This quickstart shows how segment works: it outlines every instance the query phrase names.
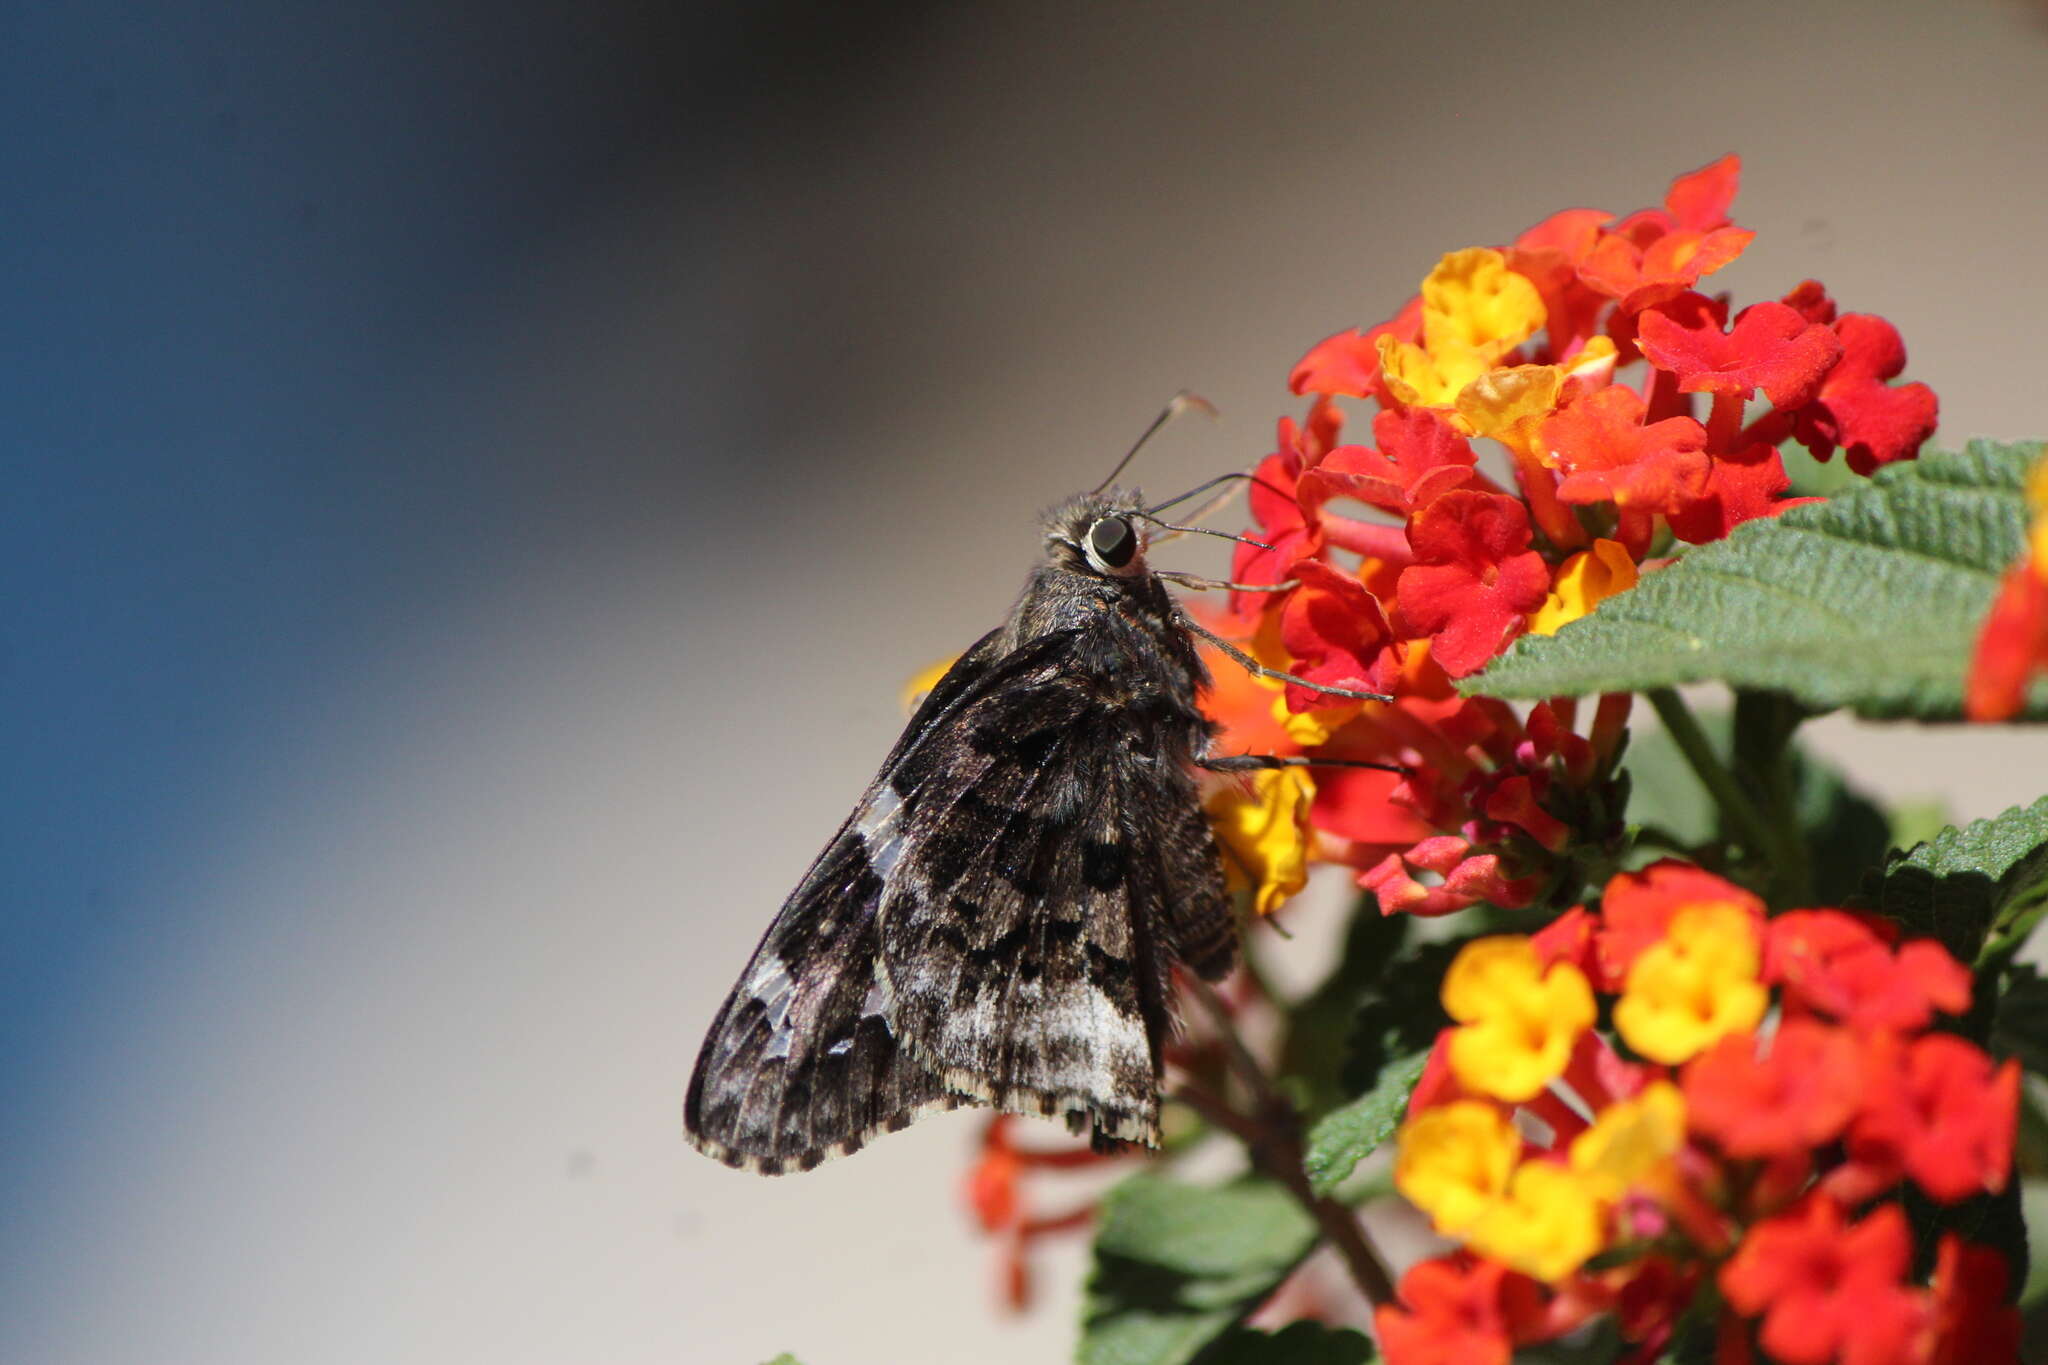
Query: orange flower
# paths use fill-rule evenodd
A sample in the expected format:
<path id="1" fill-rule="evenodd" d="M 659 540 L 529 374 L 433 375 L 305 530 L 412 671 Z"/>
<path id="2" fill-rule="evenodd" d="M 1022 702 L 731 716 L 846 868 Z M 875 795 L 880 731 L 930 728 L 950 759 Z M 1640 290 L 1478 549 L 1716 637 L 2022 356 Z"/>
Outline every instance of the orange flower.
<path id="1" fill-rule="evenodd" d="M 1378 1308 L 1374 1322 L 1388 1365 L 1507 1365 L 1517 1344 L 1539 1339 L 1545 1314 L 1542 1292 L 1535 1282 L 1500 1265 L 1463 1255 L 1420 1261 L 1405 1273 L 1398 1289 L 1399 1304 Z"/>
<path id="2" fill-rule="evenodd" d="M 1816 1198 L 1753 1229 L 1720 1273 L 1719 1283 L 1730 1304 L 1744 1315 L 1762 1317 L 1761 1343 L 1771 1356 L 1787 1365 L 1827 1365 L 1835 1360 L 1904 1363 L 1913 1359 L 1911 1343 L 1927 1324 L 1931 1312 L 1923 1294 L 1900 1283 L 1911 1260 L 1911 1240 L 1902 1209 L 1885 1204 L 1856 1224 L 1845 1223 L 1841 1210 L 1827 1198 Z"/>
<path id="3" fill-rule="evenodd" d="M 1745 1032 L 1728 1036 L 1684 1067 L 1683 1086 L 1694 1130 L 1713 1139 L 1729 1157 L 1796 1157 L 1838 1138 L 1864 1095 L 1863 1058 L 1850 1035 L 1809 1020 L 1789 1020 L 1762 1050 L 1755 1035 Z"/>

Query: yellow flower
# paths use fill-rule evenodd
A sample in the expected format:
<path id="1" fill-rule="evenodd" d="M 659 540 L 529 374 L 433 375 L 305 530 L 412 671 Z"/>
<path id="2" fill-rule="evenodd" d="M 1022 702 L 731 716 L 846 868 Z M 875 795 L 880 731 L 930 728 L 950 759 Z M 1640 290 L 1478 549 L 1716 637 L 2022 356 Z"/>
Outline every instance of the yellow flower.
<path id="1" fill-rule="evenodd" d="M 957 656 L 948 656 L 913 675 L 903 686 L 899 695 L 900 703 L 906 713 L 914 712 L 924 699 L 957 661 Z"/>
<path id="2" fill-rule="evenodd" d="M 1377 340 L 1382 375 L 1390 393 L 1401 406 L 1452 407 L 1461 390 L 1492 368 L 1493 355 L 1451 340 L 1426 348 L 1383 335 Z"/>
<path id="3" fill-rule="evenodd" d="M 1437 1230 L 1447 1236 L 1459 1235 L 1505 1195 L 1521 1148 L 1521 1139 L 1506 1116 L 1490 1104 L 1473 1100 L 1461 1100 L 1424 1110 L 1407 1121 L 1400 1131 L 1394 1174 L 1397 1189 L 1414 1205 L 1430 1215 Z"/>
<path id="4" fill-rule="evenodd" d="M 1490 1206 L 1465 1234 L 1465 1241 L 1476 1253 L 1553 1284 L 1571 1274 L 1606 1246 L 1604 1206 L 1584 1180 L 1567 1168 L 1550 1161 L 1529 1161 L 1516 1170 L 1507 1196 Z"/>
<path id="5" fill-rule="evenodd" d="M 1620 1199 L 1631 1188 L 1644 1184 L 1664 1169 L 1685 1140 L 1686 1107 L 1680 1090 L 1667 1080 L 1653 1082 L 1633 1099 L 1615 1102 L 1601 1112 L 1591 1127 L 1574 1139 L 1569 1150 L 1570 1165 L 1597 1197 L 1610 1202 Z"/>
<path id="6" fill-rule="evenodd" d="M 1284 693 L 1275 696 L 1271 708 L 1271 715 L 1293 743 L 1305 750 L 1312 750 L 1327 744 L 1348 724 L 1359 716 L 1367 706 L 1381 704 L 1356 701 L 1337 701 L 1330 705 L 1315 707 L 1307 711 L 1297 712 L 1289 710 Z"/>
<path id="7" fill-rule="evenodd" d="M 1499 439 L 1512 447 L 1527 444 L 1534 424 L 1554 412 L 1563 386 L 1564 370 L 1559 366 L 1529 365 L 1487 370 L 1456 395 L 1455 403 L 1459 425 L 1473 435 Z"/>
<path id="8" fill-rule="evenodd" d="M 1634 1050 L 1657 1063 L 1678 1066 L 1728 1034 L 1754 1028 L 1765 1012 L 1769 994 L 1758 980 L 1759 942 L 1754 917 L 1735 905 L 1717 902 L 1687 905 L 1674 914 L 1665 937 L 1642 952 L 1629 968 L 1622 997 L 1613 1011 L 1616 1029 Z"/>
<path id="9" fill-rule="evenodd" d="M 1422 284 L 1422 343 L 1418 345 L 1383 335 L 1377 343 L 1382 375 L 1391 396 L 1401 405 L 1459 410 L 1454 423 L 1482 435 L 1496 434 L 1473 423 L 1485 420 L 1505 403 L 1530 420 L 1544 414 L 1523 412 L 1539 401 L 1546 413 L 1553 404 L 1564 371 L 1551 367 L 1529 366 L 1497 371 L 1500 359 L 1543 326 L 1548 314 L 1533 282 L 1509 269 L 1501 252 L 1488 248 L 1472 248 L 1445 255 Z M 1494 386 L 1474 399 L 1476 414 L 1466 412 L 1464 395 L 1484 379 Z M 1548 385 L 1547 395 L 1531 395 L 1529 387 Z M 1518 375 L 1531 372 L 1518 379 L 1492 379 L 1492 375 Z"/>
<path id="10" fill-rule="evenodd" d="M 1269 915 L 1305 885 L 1314 837 L 1307 817 L 1316 791 L 1312 780 L 1302 768 L 1257 771 L 1248 790 L 1239 782 L 1224 782 L 1205 804 L 1213 830 L 1224 849 L 1226 869 L 1233 889 L 1252 889 L 1256 912 Z"/>
<path id="11" fill-rule="evenodd" d="M 1514 1103 L 1532 1099 L 1562 1072 L 1580 1035 L 1595 1021 L 1595 1006 L 1590 986 L 1577 966 L 1561 962 L 1544 969 L 1529 939 L 1522 936 L 1496 936 L 1476 940 L 1462 949 L 1446 974 L 1440 995 L 1446 1011 L 1462 1025 L 1450 1037 L 1448 1060 L 1454 1076 L 1464 1088 Z"/>
<path id="12" fill-rule="evenodd" d="M 1597 538 L 1590 549 L 1571 555 L 1558 571 L 1551 594 L 1530 620 L 1530 634 L 1553 635 L 1560 626 L 1589 614 L 1599 602 L 1637 585 L 1638 568 L 1620 542 Z"/>
<path id="13" fill-rule="evenodd" d="M 1496 249 L 1475 247 L 1444 255 L 1422 284 L 1424 346 L 1434 355 L 1453 345 L 1496 358 L 1540 330 L 1547 319 L 1546 308 L 1533 282 L 1509 269 L 1504 255 Z"/>

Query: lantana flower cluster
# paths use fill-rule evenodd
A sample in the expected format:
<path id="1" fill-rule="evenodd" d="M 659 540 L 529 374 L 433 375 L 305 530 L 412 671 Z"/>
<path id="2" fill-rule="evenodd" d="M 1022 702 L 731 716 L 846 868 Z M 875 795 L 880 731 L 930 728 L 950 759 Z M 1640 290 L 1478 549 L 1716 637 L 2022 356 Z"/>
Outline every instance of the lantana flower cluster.
<path id="1" fill-rule="evenodd" d="M 1447 1016 L 1397 1134 L 1394 1184 L 1451 1246 L 1392 1277 L 1352 1267 L 1389 1365 L 1506 1365 L 1516 1350 L 1610 1322 L 1633 1365 L 1711 1332 L 1717 1365 L 1991 1365 L 2017 1357 L 2007 1258 L 1925 1218 L 2005 1192 L 2013 1174 L 2021 1076 L 1952 1028 L 1972 1006 L 1972 973 L 1935 942 L 1903 939 L 1887 921 L 1842 908 L 1784 908 L 1689 862 L 1668 860 L 1631 872 L 1621 762 L 1633 697 L 1625 693 L 1516 706 L 1458 690 L 1524 634 L 1553 634 L 1685 551 L 1797 504 L 1780 450 L 1794 443 L 1861 476 L 1918 455 L 1938 417 L 1933 391 L 1904 380 L 1904 343 L 1884 318 L 1842 311 L 1815 280 L 1740 307 L 1712 283 L 1754 238 L 1729 218 L 1740 169 L 1732 156 L 1674 181 L 1660 206 L 1625 215 L 1567 209 L 1502 245 L 1451 251 L 1390 320 L 1322 340 L 1291 371 L 1304 403 L 1254 469 L 1229 602 L 1208 624 L 1293 681 L 1262 680 L 1217 655 L 1205 704 L 1228 751 L 1339 760 L 1217 782 L 1207 811 L 1232 873 L 1261 915 L 1288 901 L 1317 860 L 1348 866 L 1380 915 L 1443 916 L 1476 906 L 1555 913 L 1540 932 L 1475 938 L 1459 951 L 1440 987 Z M 1241 1137 L 1263 1174 L 1301 1185 L 1293 1110 L 1258 1067 L 1224 1016 L 1288 1010 L 1249 972 L 1212 1007 L 1221 1037 L 1182 1036 L 1165 1049 L 1196 1127 Z M 1004 1297 L 1022 1306 L 1031 1244 L 1089 1221 L 1092 1205 L 1041 1206 L 1057 1172 L 1086 1173 L 1117 1154 L 1020 1147 L 1000 1116 L 987 1125 L 968 1201 L 1003 1253 Z M 1972 667 L 1968 709 L 1982 719 L 2013 714 L 2048 659 L 2048 459 L 2033 475 L 2030 553 L 2008 573 Z M 1331 1198 L 1295 1191 L 1343 1252 Z M 1693 854 L 1736 876 L 1756 871 L 1706 846 Z M 1387 702 L 1333 698 L 1316 686 L 1382 693 Z"/>
<path id="2" fill-rule="evenodd" d="M 1517 1345 L 1554 1338 L 1603 1313 L 1614 1315 L 1633 1362 L 1655 1360 L 1688 1307 L 1708 1291 L 1719 1294 L 1722 1360 L 1747 1360 L 1751 1341 L 1784 1365 L 1900 1365 L 2013 1359 L 2019 1319 L 2005 1303 L 2006 1265 L 1996 1252 L 1944 1235 L 1930 1283 L 1912 1279 L 1914 1243 L 1899 1196 L 1906 1185 L 1939 1206 L 2002 1190 L 2011 1170 L 2020 1080 L 2017 1061 L 1996 1065 L 1980 1048 L 1938 1025 L 1970 1008 L 1971 974 L 1933 941 L 1899 941 L 1887 923 L 1836 909 L 1797 909 L 1769 917 L 1750 892 L 1690 865 L 1668 860 L 1610 880 L 1596 910 L 1577 906 L 1535 935 L 1477 938 L 1458 952 L 1440 993 L 1454 1024 L 1439 1036 L 1398 1135 L 1396 1185 L 1459 1250 L 1414 1265 L 1376 1321 L 1389 1365 L 1504 1365 Z"/>
<path id="3" fill-rule="evenodd" d="M 1258 814 L 1218 812 L 1236 861 L 1255 872 L 1266 909 L 1297 887 L 1307 828 L 1320 857 L 1349 864 L 1386 913 L 1444 914 L 1478 902 L 1526 907 L 1567 882 L 1576 858 L 1619 837 L 1618 796 L 1610 783 L 1630 698 L 1544 703 L 1522 716 L 1501 702 L 1460 696 L 1455 687 L 1525 633 L 1550 633 L 1635 583 L 1679 542 L 1703 543 L 1795 503 L 1778 445 L 1791 439 L 1860 473 L 1915 456 L 1936 425 L 1937 399 L 1923 383 L 1894 383 L 1906 360 L 1898 331 L 1878 316 L 1842 312 L 1816 281 L 1741 308 L 1705 289 L 1755 236 L 1729 219 L 1740 167 L 1733 156 L 1677 179 L 1661 206 L 1622 216 L 1585 208 L 1558 213 L 1504 245 L 1448 253 L 1390 321 L 1323 340 L 1293 368 L 1291 388 L 1310 400 L 1305 415 L 1280 419 L 1276 449 L 1258 464 L 1248 497 L 1254 524 L 1234 557 L 1232 594 L 1229 622 L 1264 662 L 1319 684 L 1388 693 L 1392 703 L 1345 702 L 1290 683 L 1278 693 L 1225 681 L 1210 704 L 1237 748 L 1399 764 L 1402 773 L 1318 770 L 1319 790 L 1298 772 L 1262 776 L 1250 798 Z"/>

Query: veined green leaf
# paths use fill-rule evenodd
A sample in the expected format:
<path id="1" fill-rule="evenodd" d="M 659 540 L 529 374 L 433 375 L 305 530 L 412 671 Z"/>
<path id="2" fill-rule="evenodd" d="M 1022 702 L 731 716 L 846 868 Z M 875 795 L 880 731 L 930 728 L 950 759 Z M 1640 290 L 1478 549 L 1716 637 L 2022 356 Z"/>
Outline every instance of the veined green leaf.
<path id="1" fill-rule="evenodd" d="M 2048 796 L 2028 806 L 2011 808 L 1998 816 L 1947 829 L 1907 853 L 1896 855 L 1883 872 L 1876 907 L 1901 923 L 1909 934 L 1936 938 L 1965 964 L 1974 963 L 1990 942 L 2006 941 L 2024 930 L 2048 894 Z"/>
<path id="2" fill-rule="evenodd" d="M 1398 1127 L 1427 1058 L 1426 1050 L 1385 1066 L 1373 1091 L 1329 1113 L 1310 1129 L 1303 1165 L 1316 1194 L 1329 1195 L 1351 1175 L 1357 1164 L 1375 1151 Z"/>
<path id="3" fill-rule="evenodd" d="M 1317 1228 L 1311 1216 L 1278 1184 L 1255 1177 L 1216 1187 L 1190 1185 L 1147 1173 L 1123 1181 L 1105 1196 L 1094 1246 L 1095 1264 L 1089 1281 L 1078 1360 L 1084 1365 L 1183 1365 L 1225 1334 L 1269 1295 L 1317 1244 Z"/>
<path id="4" fill-rule="evenodd" d="M 1525 636 L 1485 671 L 1460 683 L 1468 694 L 1525 699 L 1660 687 L 1706 681 L 1785 692 L 1816 711 L 1848 706 L 1864 716 L 1951 719 L 1960 715 L 1964 678 L 1977 634 L 2003 572 L 2023 549 L 2028 517 L 2022 483 L 2041 446 L 1975 443 L 1961 454 L 1937 453 L 1882 469 L 1863 487 L 1738 527 L 1728 539 L 1699 547 L 1550 637 Z M 2048 679 L 2031 692 L 2026 717 L 2048 719 Z"/>

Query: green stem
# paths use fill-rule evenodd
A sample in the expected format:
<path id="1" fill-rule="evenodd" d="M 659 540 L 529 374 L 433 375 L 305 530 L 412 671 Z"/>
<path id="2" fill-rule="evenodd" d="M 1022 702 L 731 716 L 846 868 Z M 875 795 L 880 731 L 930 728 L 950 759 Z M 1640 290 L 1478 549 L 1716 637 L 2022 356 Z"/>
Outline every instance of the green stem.
<path id="1" fill-rule="evenodd" d="M 1333 1245 L 1360 1291 L 1376 1307 L 1394 1301 L 1394 1282 L 1384 1262 L 1365 1237 L 1354 1212 L 1333 1199 L 1315 1194 L 1305 1173 L 1302 1125 L 1298 1112 L 1272 1082 L 1239 1035 L 1227 1007 L 1207 984 L 1190 978 L 1191 992 L 1209 1013 L 1223 1039 L 1227 1054 L 1251 1093 L 1255 1114 L 1240 1114 L 1220 1099 L 1192 1085 L 1183 1085 L 1173 1095 L 1214 1124 L 1243 1140 L 1254 1165 L 1278 1181 L 1317 1223 L 1322 1234 Z"/>
<path id="2" fill-rule="evenodd" d="M 1800 827 L 1792 752 L 1792 737 L 1807 715 L 1795 701 L 1782 693 L 1742 690 L 1737 693 L 1734 721 L 1733 756 L 1738 772 L 1748 775 L 1760 797 L 1766 831 L 1773 839 L 1768 847 L 1771 867 L 1770 899 L 1778 905 L 1810 903 L 1813 893 L 1813 872 L 1806 842 Z"/>
<path id="3" fill-rule="evenodd" d="M 1647 696 L 1674 742 L 1721 810 L 1725 821 L 1745 847 L 1755 855 L 1771 857 L 1777 849 L 1767 822 L 1718 755 L 1693 714 L 1674 688 L 1649 688 Z"/>

